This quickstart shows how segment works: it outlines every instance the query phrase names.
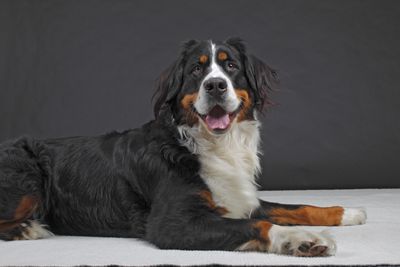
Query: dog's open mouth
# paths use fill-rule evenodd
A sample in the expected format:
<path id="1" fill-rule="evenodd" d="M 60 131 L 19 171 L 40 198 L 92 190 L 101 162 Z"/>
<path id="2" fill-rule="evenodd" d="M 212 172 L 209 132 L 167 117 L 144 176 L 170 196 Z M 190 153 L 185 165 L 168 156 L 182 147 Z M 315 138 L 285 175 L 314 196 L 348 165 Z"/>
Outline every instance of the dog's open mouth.
<path id="1" fill-rule="evenodd" d="M 229 113 L 222 108 L 221 106 L 217 105 L 210 110 L 208 114 L 204 115 L 200 115 L 201 118 L 211 132 L 219 134 L 226 132 L 235 118 L 237 113 L 236 111 L 231 113 Z"/>

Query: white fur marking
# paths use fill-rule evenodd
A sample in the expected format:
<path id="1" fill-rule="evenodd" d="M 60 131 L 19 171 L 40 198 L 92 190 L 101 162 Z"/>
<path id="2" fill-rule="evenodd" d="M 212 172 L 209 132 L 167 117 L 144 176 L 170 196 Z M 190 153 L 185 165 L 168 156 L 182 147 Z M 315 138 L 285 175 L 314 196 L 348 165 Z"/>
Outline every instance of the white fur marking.
<path id="1" fill-rule="evenodd" d="M 32 220 L 29 224 L 23 223 L 21 223 L 21 225 L 24 229 L 23 228 L 22 236 L 24 240 L 32 240 L 46 238 L 54 235 L 52 233 L 43 227 L 45 226 L 38 223 L 39 222 Z"/>
<path id="2" fill-rule="evenodd" d="M 218 206 L 225 207 L 229 212 L 223 216 L 231 218 L 245 218 L 249 216 L 253 210 L 259 206 L 259 201 L 257 197 L 257 186 L 255 181 L 256 177 L 260 171 L 259 158 L 258 159 L 260 137 L 259 132 L 259 121 L 243 121 L 238 124 L 235 120 L 230 129 L 226 134 L 220 135 L 214 135 L 208 132 L 205 126 L 200 123 L 194 127 L 180 126 L 178 128 L 182 138 L 181 143 L 186 146 L 189 150 L 198 155 L 201 165 L 200 175 L 208 186 L 212 193 L 213 199 Z"/>
<path id="3" fill-rule="evenodd" d="M 335 242 L 329 234 L 328 232 L 324 231 L 320 233 L 310 232 L 294 227 L 281 226 L 277 225 L 274 225 L 270 228 L 269 233 L 270 245 L 268 249 L 268 252 L 280 254 L 292 254 L 296 255 L 296 252 L 302 244 L 307 242 L 314 243 L 318 246 L 326 246 L 327 248 L 325 255 L 328 256 L 334 255 L 336 251 L 336 246 Z"/>
<path id="4" fill-rule="evenodd" d="M 367 215 L 365 209 L 361 208 L 344 208 L 344 212 L 342 218 L 341 225 L 345 226 L 354 225 L 365 224 L 367 217 Z"/>
<path id="5" fill-rule="evenodd" d="M 216 48 L 215 44 L 211 42 L 211 63 L 210 67 L 211 71 L 206 75 L 201 84 L 199 91 L 199 93 L 194 105 L 198 113 L 203 114 L 207 114 L 212 106 L 209 102 L 210 100 L 206 91 L 204 87 L 204 82 L 211 78 L 220 78 L 224 79 L 227 83 L 227 92 L 226 99 L 224 102 L 224 107 L 228 113 L 234 112 L 238 108 L 240 104 L 240 100 L 236 96 L 232 82 L 222 69 L 216 62 Z"/>

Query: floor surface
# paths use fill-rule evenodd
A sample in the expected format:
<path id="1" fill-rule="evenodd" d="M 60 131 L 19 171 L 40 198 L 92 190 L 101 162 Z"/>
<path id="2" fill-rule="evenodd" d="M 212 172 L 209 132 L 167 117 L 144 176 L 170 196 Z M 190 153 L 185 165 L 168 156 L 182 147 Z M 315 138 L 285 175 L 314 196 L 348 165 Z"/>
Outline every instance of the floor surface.
<path id="1" fill-rule="evenodd" d="M 285 203 L 300 203 L 318 205 L 341 205 L 349 207 L 365 207 L 368 215 L 367 224 L 359 226 L 331 227 L 330 231 L 337 242 L 338 249 L 336 256 L 325 258 L 299 258 L 261 253 L 208 251 L 192 251 L 160 250 L 147 243 L 135 239 L 113 238 L 75 237 L 56 236 L 49 239 L 30 241 L 16 241 L 8 242 L 0 241 L 0 265 L 48 265 L 70 266 L 75 265 L 152 265 L 163 264 L 186 265 L 218 264 L 239 265 L 345 265 L 386 264 L 400 264 L 400 189 L 368 189 L 364 190 L 321 190 L 299 191 L 266 191 L 260 192 L 260 197 L 266 200 Z M 320 231 L 328 227 L 302 227 L 315 231 Z"/>

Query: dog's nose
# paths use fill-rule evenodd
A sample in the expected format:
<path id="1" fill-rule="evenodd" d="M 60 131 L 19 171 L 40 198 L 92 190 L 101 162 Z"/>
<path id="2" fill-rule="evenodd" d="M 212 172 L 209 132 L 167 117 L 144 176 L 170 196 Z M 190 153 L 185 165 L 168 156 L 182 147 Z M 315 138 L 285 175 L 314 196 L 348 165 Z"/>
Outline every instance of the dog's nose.
<path id="1" fill-rule="evenodd" d="M 220 97 L 221 96 L 227 91 L 227 81 L 221 78 L 211 78 L 204 82 L 204 87 L 207 93 L 208 93 L 216 97 Z"/>

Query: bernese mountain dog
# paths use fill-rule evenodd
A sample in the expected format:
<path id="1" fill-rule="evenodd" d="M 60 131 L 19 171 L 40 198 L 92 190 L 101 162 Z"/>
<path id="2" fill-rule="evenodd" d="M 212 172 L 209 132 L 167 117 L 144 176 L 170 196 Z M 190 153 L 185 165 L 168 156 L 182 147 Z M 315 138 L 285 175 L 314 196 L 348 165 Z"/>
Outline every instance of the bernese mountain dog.
<path id="1" fill-rule="evenodd" d="M 243 42 L 237 38 L 231 38 L 223 42 L 190 40 L 184 44 L 177 59 L 160 77 L 154 97 L 154 111 L 155 119 L 139 128 L 92 137 L 75 137 L 40 140 L 25 136 L 15 140 L 3 142 L 0 146 L 0 238 L 4 240 L 24 240 L 46 238 L 54 234 L 69 235 L 141 238 L 163 249 L 255 251 L 300 256 L 327 256 L 334 255 L 336 248 L 335 242 L 328 234 L 311 232 L 290 226 L 294 225 L 331 226 L 364 224 L 366 220 L 366 213 L 361 209 L 336 206 L 326 207 L 272 203 L 258 199 L 256 179 L 260 172 L 260 122 L 258 118 L 269 101 L 269 90 L 278 84 L 276 72 L 259 59 L 248 53 Z"/>

